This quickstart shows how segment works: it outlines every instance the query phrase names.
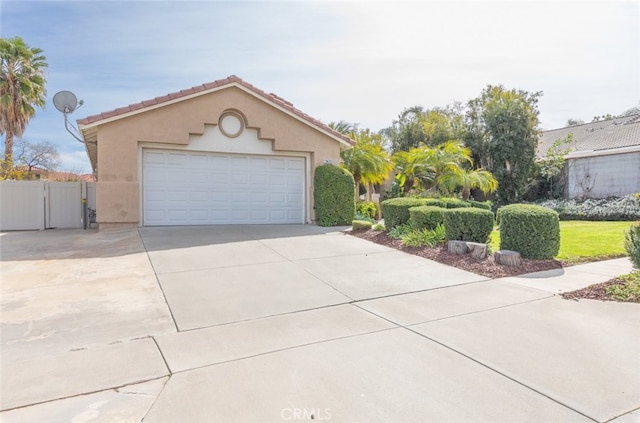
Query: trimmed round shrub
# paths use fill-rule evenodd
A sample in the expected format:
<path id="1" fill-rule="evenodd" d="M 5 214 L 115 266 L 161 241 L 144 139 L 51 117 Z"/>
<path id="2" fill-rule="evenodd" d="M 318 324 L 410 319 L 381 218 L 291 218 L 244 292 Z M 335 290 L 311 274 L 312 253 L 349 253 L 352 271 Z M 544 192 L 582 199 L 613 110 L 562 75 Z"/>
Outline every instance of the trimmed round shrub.
<path id="1" fill-rule="evenodd" d="M 425 205 L 446 208 L 445 202 L 440 199 L 436 198 L 426 198 L 422 199 Z"/>
<path id="2" fill-rule="evenodd" d="M 369 221 L 358 220 L 354 220 L 352 223 L 352 228 L 354 231 L 361 230 L 367 230 L 372 228 L 372 223 Z"/>
<path id="3" fill-rule="evenodd" d="M 409 223 L 416 230 L 427 229 L 432 230 L 436 228 L 438 224 L 444 225 L 444 213 L 446 209 L 429 205 L 423 206 L 413 207 L 409 209 L 410 216 Z"/>
<path id="4" fill-rule="evenodd" d="M 494 216 L 491 211 L 477 208 L 467 207 L 469 208 L 456 208 L 443 210 L 444 222 L 446 233 L 446 240 L 455 240 L 482 243 L 487 243 L 494 226 Z"/>
<path id="5" fill-rule="evenodd" d="M 540 206 L 524 204 L 513 204 L 499 208 L 498 215 L 500 230 L 500 249 L 513 250 L 519 252 L 523 258 L 536 259 L 552 259 L 558 254 L 560 243 L 559 214 L 553 210 Z"/>
<path id="6" fill-rule="evenodd" d="M 471 200 L 466 200 L 467 203 L 472 207 L 479 208 L 487 210 L 492 210 L 492 203 L 489 201 L 482 202 Z"/>
<path id="7" fill-rule="evenodd" d="M 329 164 L 316 167 L 314 178 L 314 205 L 316 217 L 316 223 L 320 226 L 338 226 L 351 224 L 355 214 L 355 183 L 353 177 L 350 172 L 340 167 Z"/>
<path id="8" fill-rule="evenodd" d="M 640 221 L 632 223 L 628 231 L 625 232 L 625 238 L 624 245 L 632 263 L 636 269 L 640 269 Z"/>
<path id="9" fill-rule="evenodd" d="M 471 204 L 470 204 L 466 201 L 455 198 L 440 198 L 439 201 L 444 204 L 444 205 L 447 209 L 460 208 L 466 208 L 471 207 Z"/>
<path id="10" fill-rule="evenodd" d="M 402 198 L 394 198 L 386 200 L 381 203 L 383 216 L 384 217 L 385 225 L 388 231 L 392 230 L 394 227 L 409 223 L 410 216 L 409 208 L 424 205 L 426 199 L 400 197 Z"/>

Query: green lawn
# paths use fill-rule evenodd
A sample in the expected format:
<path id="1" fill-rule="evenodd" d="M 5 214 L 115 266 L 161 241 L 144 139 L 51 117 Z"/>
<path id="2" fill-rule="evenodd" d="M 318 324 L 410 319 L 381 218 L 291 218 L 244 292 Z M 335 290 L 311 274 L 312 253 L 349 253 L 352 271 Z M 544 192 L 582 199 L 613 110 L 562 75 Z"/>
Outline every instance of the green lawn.
<path id="1" fill-rule="evenodd" d="M 625 256 L 626 252 L 624 246 L 624 233 L 630 226 L 632 222 L 602 222 L 580 221 L 560 221 L 561 242 L 560 249 L 557 259 L 570 262 L 588 261 Z M 500 237 L 499 231 L 494 230 L 491 236 L 491 243 L 494 250 L 499 249 Z"/>

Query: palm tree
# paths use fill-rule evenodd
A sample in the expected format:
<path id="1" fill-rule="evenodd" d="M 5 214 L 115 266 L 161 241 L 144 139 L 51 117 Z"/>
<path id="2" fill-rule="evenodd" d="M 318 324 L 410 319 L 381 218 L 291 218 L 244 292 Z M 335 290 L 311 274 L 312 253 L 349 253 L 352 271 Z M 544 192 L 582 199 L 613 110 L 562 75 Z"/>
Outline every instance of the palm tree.
<path id="1" fill-rule="evenodd" d="M 463 188 L 461 193 L 463 200 L 469 200 L 471 189 L 479 189 L 485 194 L 495 192 L 498 187 L 498 182 L 490 172 L 482 169 L 461 169 L 461 172 L 453 172 L 441 175 L 440 180 L 440 185 L 447 190 L 451 192 L 459 187 Z"/>
<path id="2" fill-rule="evenodd" d="M 393 155 L 392 160 L 395 166 L 396 174 L 396 179 L 403 193 L 408 193 L 415 185 L 424 187 L 430 184 L 435 179 L 435 170 L 429 161 L 430 149 L 427 147 L 420 147 L 405 151 L 399 151 Z"/>
<path id="3" fill-rule="evenodd" d="M 329 122 L 328 126 L 332 129 L 344 135 L 350 136 L 357 132 L 358 124 L 354 123 L 347 122 L 347 121 L 342 120 L 337 122 L 333 121 Z"/>
<path id="4" fill-rule="evenodd" d="M 28 122 L 35 114 L 35 106 L 44 108 L 46 97 L 45 80 L 46 59 L 41 49 L 29 47 L 19 36 L 14 38 L 0 38 L 0 135 L 5 135 L 5 151 L 4 168 L 5 172 L 10 172 L 13 168 L 13 139 L 22 135 Z"/>
<path id="5" fill-rule="evenodd" d="M 343 161 L 342 166 L 352 173 L 356 185 L 355 193 L 356 201 L 359 196 L 359 189 L 360 183 L 364 183 L 368 185 L 368 197 L 370 198 L 372 184 L 383 183 L 393 168 L 391 161 L 387 152 L 382 148 L 382 137 L 378 134 L 372 133 L 368 128 L 351 133 L 350 135 L 356 142 L 353 148 L 341 152 L 341 157 Z"/>

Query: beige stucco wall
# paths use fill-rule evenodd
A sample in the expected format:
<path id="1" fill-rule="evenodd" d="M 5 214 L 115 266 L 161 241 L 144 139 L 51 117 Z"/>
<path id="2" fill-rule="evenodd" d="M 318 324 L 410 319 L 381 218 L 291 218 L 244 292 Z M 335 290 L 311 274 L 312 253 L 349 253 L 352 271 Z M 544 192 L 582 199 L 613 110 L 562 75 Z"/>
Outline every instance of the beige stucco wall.
<path id="1" fill-rule="evenodd" d="M 339 163 L 340 143 L 317 130 L 235 86 L 178 102 L 97 126 L 97 219 L 100 229 L 119 228 L 126 226 L 138 226 L 141 222 L 141 194 L 139 161 L 140 145 L 151 144 L 166 148 L 189 145 L 190 134 L 201 135 L 205 133 L 205 125 L 216 125 L 223 112 L 230 109 L 239 111 L 245 117 L 247 127 L 256 129 L 259 138 L 271 143 L 274 152 L 300 152 L 309 157 L 311 168 L 308 184 L 307 215 L 314 220 L 312 175 L 315 167 L 330 159 L 335 165 Z"/>

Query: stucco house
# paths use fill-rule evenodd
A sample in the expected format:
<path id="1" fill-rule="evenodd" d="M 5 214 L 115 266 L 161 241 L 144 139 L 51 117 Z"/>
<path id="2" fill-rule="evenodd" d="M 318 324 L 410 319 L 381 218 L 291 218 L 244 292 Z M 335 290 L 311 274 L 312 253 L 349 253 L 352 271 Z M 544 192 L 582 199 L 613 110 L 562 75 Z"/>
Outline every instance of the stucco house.
<path id="1" fill-rule="evenodd" d="M 569 133 L 573 134 L 574 142 L 571 146 L 572 150 L 566 157 L 566 177 L 565 196 L 571 198 L 604 198 L 613 196 L 620 197 L 640 191 L 640 113 L 622 117 L 552 130 L 542 132 L 538 147 L 538 155 L 543 158 L 555 140 L 565 138 Z"/>
<path id="2" fill-rule="evenodd" d="M 84 139 L 88 156 L 97 179 L 96 194 L 97 221 L 101 230 L 127 227 L 181 225 L 309 223 L 314 222 L 313 174 L 316 167 L 326 163 L 339 164 L 341 149 L 352 147 L 353 141 L 297 109 L 290 103 L 274 94 L 269 94 L 235 76 L 230 77 L 78 120 L 78 127 Z"/>

